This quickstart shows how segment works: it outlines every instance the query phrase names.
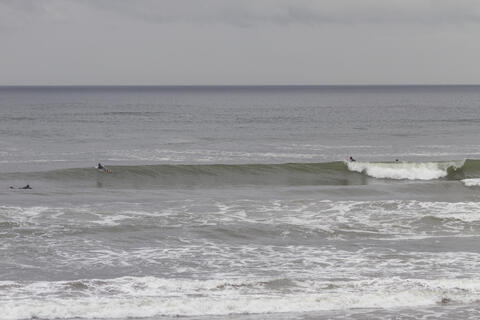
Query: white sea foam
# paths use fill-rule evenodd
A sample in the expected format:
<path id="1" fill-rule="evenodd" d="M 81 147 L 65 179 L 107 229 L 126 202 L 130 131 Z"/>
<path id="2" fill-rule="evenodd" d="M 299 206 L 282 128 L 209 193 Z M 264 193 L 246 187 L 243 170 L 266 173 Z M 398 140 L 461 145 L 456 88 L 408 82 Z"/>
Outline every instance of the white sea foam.
<path id="1" fill-rule="evenodd" d="M 268 220 L 270 224 L 279 224 L 296 225 L 313 229 L 334 228 L 340 224 L 347 225 L 351 229 L 365 227 L 364 230 L 375 229 L 380 230 L 385 228 L 384 232 L 389 235 L 396 231 L 407 234 L 411 231 L 415 234 L 414 225 L 419 219 L 426 217 L 450 218 L 463 222 L 479 221 L 478 211 L 480 210 L 480 202 L 437 202 L 406 200 L 356 201 L 326 201 L 304 200 L 294 201 L 273 200 L 261 203 L 241 201 L 228 204 L 218 204 L 218 213 L 211 212 L 212 218 L 216 221 L 220 219 L 225 222 L 236 222 L 241 221 L 257 223 Z M 395 226 L 399 227 L 398 230 L 391 229 Z"/>
<path id="2" fill-rule="evenodd" d="M 464 185 L 468 187 L 472 187 L 473 186 L 475 187 L 480 186 L 480 178 L 473 178 L 469 179 L 465 179 L 461 180 Z"/>
<path id="3" fill-rule="evenodd" d="M 211 239 L 189 239 L 179 246 L 160 246 L 156 243 L 142 242 L 142 247 L 120 248 L 100 242 L 82 245 L 81 250 L 55 238 L 35 236 L 35 241 L 54 245 L 53 265 L 59 269 L 79 272 L 93 268 L 125 268 L 131 275 L 141 266 L 146 269 L 161 270 L 170 278 L 144 277 L 126 277 L 110 279 L 81 279 L 76 281 L 0 282 L 0 319 L 61 318 L 112 318 L 170 316 L 202 316 L 252 313 L 309 312 L 363 308 L 411 308 L 434 305 L 446 298 L 457 304 L 468 303 L 480 299 L 480 281 L 473 276 L 479 273 L 480 255 L 475 252 L 421 252 L 362 247 L 347 250 L 331 245 L 275 245 L 222 242 L 216 242 Z M 448 218 L 442 224 L 441 236 L 478 233 L 467 229 L 464 222 L 479 220 L 476 214 L 480 209 L 480 203 L 470 202 L 460 203 L 405 201 L 331 201 L 274 199 L 269 201 L 261 200 L 170 202 L 168 208 L 158 208 L 158 215 L 152 211 L 143 212 L 142 207 L 132 206 L 127 210 L 115 210 L 119 205 L 98 208 L 86 206 L 58 217 L 53 221 L 77 225 L 69 219 L 99 219 L 95 214 L 122 215 L 115 223 L 132 223 L 137 216 L 148 217 L 148 222 L 170 227 L 180 218 L 185 219 L 186 224 L 199 226 L 213 221 L 225 228 L 242 221 L 242 231 L 249 229 L 243 223 L 271 227 L 264 232 L 280 232 L 286 226 L 300 226 L 284 229 L 293 232 L 311 232 L 313 237 L 320 231 L 334 234 L 338 232 L 364 232 L 364 236 L 405 237 L 436 234 L 437 230 L 430 229 L 429 218 Z M 0 216 L 50 217 L 52 212 L 60 214 L 68 209 L 0 207 Z M 422 280 L 426 270 L 438 280 Z M 185 274 L 202 277 L 207 280 L 183 279 Z M 287 284 L 271 285 L 271 282 L 287 279 Z M 283 279 L 267 278 L 268 274 L 282 275 Z M 188 264 L 189 261 L 201 261 L 201 264 Z M 195 214 L 201 207 L 204 214 Z M 84 209 L 90 214 L 81 216 Z M 406 275 L 413 279 L 400 279 Z"/>
<path id="4" fill-rule="evenodd" d="M 50 207 L 24 207 L 4 206 L 0 206 L 0 221 L 8 221 L 17 223 L 21 225 L 29 224 L 34 223 L 37 219 L 50 210 Z"/>
<path id="5" fill-rule="evenodd" d="M 200 202 L 183 201 L 164 202 L 162 207 L 146 208 L 135 204 L 113 203 L 93 206 L 63 207 L 24 207 L 0 206 L 0 222 L 12 223 L 39 227 L 44 231 L 48 230 L 62 233 L 73 230 L 79 231 L 84 228 L 101 226 L 106 228 L 122 225 L 134 225 L 138 226 L 153 225 L 175 228 L 185 225 L 195 225 L 204 227 L 221 225 L 226 228 L 239 223 L 258 226 L 265 224 L 266 230 L 279 225 L 279 229 L 271 231 L 302 232 L 306 236 L 311 232 L 320 232 L 333 237 L 348 237 L 352 236 L 400 238 L 417 236 L 424 237 L 440 235 L 469 235 L 476 234 L 476 224 L 465 229 L 467 223 L 480 221 L 478 214 L 480 207 L 480 202 L 433 202 L 402 200 L 360 201 L 319 201 L 314 199 L 292 200 L 271 200 L 206 201 Z M 429 228 L 429 220 L 421 220 L 429 217 L 449 220 L 442 223 L 443 228 Z M 286 226 L 297 226 L 301 228 L 292 229 Z"/>
<path id="6" fill-rule="evenodd" d="M 3 308 L 2 319 L 61 318 L 114 318 L 166 316 L 205 316 L 212 315 L 310 312 L 359 308 L 378 308 L 385 309 L 401 307 L 414 307 L 439 304 L 445 297 L 458 303 L 468 303 L 480 299 L 480 281 L 468 279 L 426 280 L 403 279 L 397 278 L 337 282 L 333 284 L 323 281 L 304 282 L 302 286 L 311 286 L 310 290 L 299 290 L 292 293 L 279 295 L 264 288 L 264 282 L 252 280 L 193 280 L 124 277 L 115 279 L 99 280 L 81 280 L 66 282 L 44 282 L 22 283 L 10 281 L 0 282 L 0 302 Z"/>
<path id="7" fill-rule="evenodd" d="M 379 163 L 373 162 L 347 162 L 348 170 L 363 173 L 376 178 L 395 179 L 400 180 L 404 179 L 413 180 L 432 180 L 444 177 L 448 174 L 447 169 L 452 166 L 460 167 L 463 163 L 455 162 L 420 162 L 416 163 L 412 162 Z"/>

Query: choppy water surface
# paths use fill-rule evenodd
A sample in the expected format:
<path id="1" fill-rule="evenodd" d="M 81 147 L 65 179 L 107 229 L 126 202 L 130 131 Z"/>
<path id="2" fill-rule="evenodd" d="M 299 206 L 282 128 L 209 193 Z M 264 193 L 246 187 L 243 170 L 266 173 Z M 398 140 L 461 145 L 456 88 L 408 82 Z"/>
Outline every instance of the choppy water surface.
<path id="1" fill-rule="evenodd" d="M 138 87 L 0 88 L 0 319 L 146 318 L 153 319 L 313 319 L 477 319 L 480 315 L 480 152 L 479 133 L 480 87 L 472 86 L 412 87 Z M 93 169 L 98 162 L 104 163 L 113 173 Z M 12 188 L 31 184 L 32 190 Z M 344 161 L 350 156 L 357 158 L 355 162 Z"/>

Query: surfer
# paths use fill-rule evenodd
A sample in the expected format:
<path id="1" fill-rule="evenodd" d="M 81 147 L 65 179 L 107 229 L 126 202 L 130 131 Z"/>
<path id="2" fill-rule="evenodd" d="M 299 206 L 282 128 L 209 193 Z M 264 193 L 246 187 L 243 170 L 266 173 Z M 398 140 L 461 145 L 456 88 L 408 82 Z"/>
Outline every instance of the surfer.
<path id="1" fill-rule="evenodd" d="M 28 184 L 23 187 L 19 187 L 11 186 L 8 188 L 13 189 L 32 189 L 29 184 Z"/>
<path id="2" fill-rule="evenodd" d="M 99 170 L 101 170 L 107 173 L 111 173 L 111 171 L 112 170 L 108 169 L 100 163 L 99 162 L 96 168 Z"/>
<path id="3" fill-rule="evenodd" d="M 349 159 L 351 162 L 355 162 L 356 160 L 351 156 L 350 155 Z"/>

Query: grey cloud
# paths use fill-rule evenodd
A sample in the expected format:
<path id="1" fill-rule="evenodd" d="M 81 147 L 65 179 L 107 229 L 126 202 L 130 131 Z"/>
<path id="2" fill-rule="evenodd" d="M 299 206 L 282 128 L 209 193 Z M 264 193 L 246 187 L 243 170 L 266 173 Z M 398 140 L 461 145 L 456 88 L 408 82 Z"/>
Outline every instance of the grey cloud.
<path id="1" fill-rule="evenodd" d="M 72 4 L 75 4 L 68 1 L 63 2 L 54 0 L 40 0 L 36 1 L 28 0 L 0 0 L 0 27 L 7 28 L 18 28 L 27 27 L 30 25 L 36 25 L 40 23 L 67 22 L 71 20 L 73 11 L 68 9 L 73 9 Z"/>
<path id="2" fill-rule="evenodd" d="M 480 83 L 480 77 L 476 67 L 480 53 L 479 34 L 479 0 L 472 0 L 219 0 L 0 0 L 0 36 L 2 43 L 0 54 L 0 84 L 309 84 Z"/>
<path id="3" fill-rule="evenodd" d="M 264 24 L 276 24 L 280 25 L 299 24 L 313 25 L 328 24 L 459 24 L 480 22 L 480 1 L 470 0 L 316 0 L 200 0 L 84 0 L 0 0 L 0 11 L 9 11 L 8 17 L 0 16 L 12 21 L 12 15 L 20 22 L 37 18 L 46 19 L 78 19 L 78 12 L 91 11 L 92 16 L 102 13 L 105 19 L 114 19 L 120 17 L 152 23 L 226 24 L 241 26 L 256 26 Z"/>
<path id="4" fill-rule="evenodd" d="M 230 0 L 162 0 L 158 1 L 146 0 L 133 1 L 119 0 L 88 0 L 89 5 L 108 11 L 152 22 L 223 23 L 246 26 L 266 23 L 283 24 L 316 24 L 333 23 L 342 24 L 413 23 L 424 24 L 480 22 L 480 1 L 468 0 L 324 0 L 246 0 L 242 1 Z"/>

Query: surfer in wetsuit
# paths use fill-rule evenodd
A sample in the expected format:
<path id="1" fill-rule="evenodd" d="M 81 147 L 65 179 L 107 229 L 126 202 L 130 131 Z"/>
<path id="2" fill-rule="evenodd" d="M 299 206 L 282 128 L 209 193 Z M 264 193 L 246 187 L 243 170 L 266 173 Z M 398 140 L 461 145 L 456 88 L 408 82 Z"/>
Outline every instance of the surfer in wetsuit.
<path id="1" fill-rule="evenodd" d="M 355 162 L 356 160 L 351 156 L 350 155 L 349 159 L 351 162 Z"/>
<path id="2" fill-rule="evenodd" d="M 105 167 L 100 163 L 99 162 L 96 168 L 99 170 L 101 170 L 107 173 L 111 173 L 111 170 L 106 168 L 107 167 Z"/>
<path id="3" fill-rule="evenodd" d="M 8 188 L 13 189 L 32 189 L 28 183 L 26 186 L 22 187 L 17 187 L 11 186 Z"/>

